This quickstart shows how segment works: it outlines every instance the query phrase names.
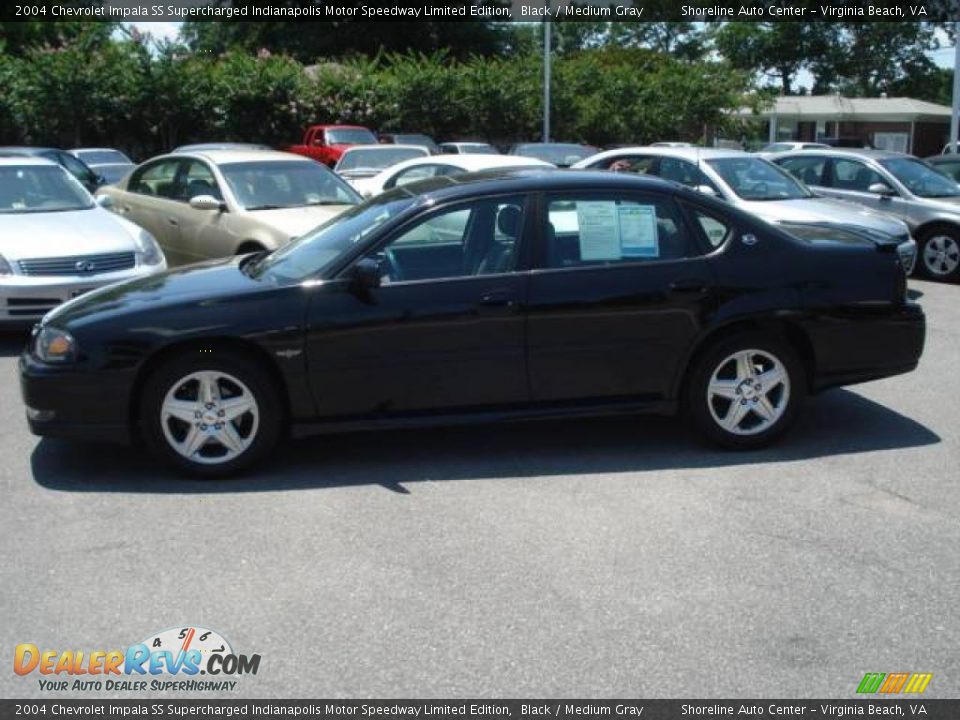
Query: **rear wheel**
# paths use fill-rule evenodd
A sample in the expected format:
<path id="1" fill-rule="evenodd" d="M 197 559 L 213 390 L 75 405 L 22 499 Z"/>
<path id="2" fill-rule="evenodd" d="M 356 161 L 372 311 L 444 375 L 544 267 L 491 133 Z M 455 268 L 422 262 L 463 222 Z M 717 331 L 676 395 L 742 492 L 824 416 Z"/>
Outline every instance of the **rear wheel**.
<path id="1" fill-rule="evenodd" d="M 765 446 L 782 434 L 794 420 L 806 391 L 802 366 L 793 348 L 786 343 L 754 333 L 743 333 L 718 342 L 700 357 L 691 372 L 686 393 L 686 408 L 689 416 L 700 433 L 712 443 L 731 448 L 747 449 Z"/>
<path id="2" fill-rule="evenodd" d="M 955 282 L 960 280 L 960 230 L 949 228 L 935 228 L 924 233 L 919 242 L 918 265 L 921 272 L 926 277 L 937 280 Z"/>
<path id="3" fill-rule="evenodd" d="M 153 453 L 180 470 L 200 477 L 220 477 L 234 473 L 263 459 L 276 446 L 283 417 L 277 392 L 269 375 L 256 363 L 242 356 L 225 355 L 208 359 L 198 354 L 185 354 L 166 364 L 150 377 L 145 385 L 140 419 L 145 441 Z"/>

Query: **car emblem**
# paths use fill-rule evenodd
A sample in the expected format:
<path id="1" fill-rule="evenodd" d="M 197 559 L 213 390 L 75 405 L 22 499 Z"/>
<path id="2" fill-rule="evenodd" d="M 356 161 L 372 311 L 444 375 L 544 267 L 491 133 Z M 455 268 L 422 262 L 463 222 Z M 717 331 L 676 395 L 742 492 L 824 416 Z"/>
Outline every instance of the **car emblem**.
<path id="1" fill-rule="evenodd" d="M 96 267 L 95 263 L 87 260 L 82 260 L 75 263 L 75 268 L 78 272 L 83 273 L 88 273 L 93 271 Z"/>
<path id="2" fill-rule="evenodd" d="M 744 234 L 741 238 L 743 244 L 750 246 L 755 245 L 758 241 L 757 237 L 752 234 Z"/>

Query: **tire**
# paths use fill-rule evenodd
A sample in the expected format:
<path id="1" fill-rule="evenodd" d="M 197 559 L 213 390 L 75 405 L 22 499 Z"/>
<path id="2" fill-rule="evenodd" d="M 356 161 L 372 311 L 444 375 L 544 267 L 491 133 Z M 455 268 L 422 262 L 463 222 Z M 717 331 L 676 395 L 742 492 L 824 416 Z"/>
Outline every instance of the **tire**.
<path id="1" fill-rule="evenodd" d="M 280 437 L 285 418 L 277 389 L 269 374 L 257 363 L 238 353 L 202 352 L 198 349 L 175 357 L 158 368 L 145 382 L 140 405 L 140 426 L 143 439 L 152 454 L 183 473 L 202 478 L 217 478 L 234 474 L 261 461 L 273 451 Z"/>
<path id="2" fill-rule="evenodd" d="M 235 255 L 245 255 L 264 251 L 266 248 L 262 245 L 254 241 L 246 241 L 237 248 Z"/>
<path id="3" fill-rule="evenodd" d="M 930 279 L 949 282 L 960 282 L 960 229 L 945 227 L 937 227 L 926 231 L 919 237 L 917 265 L 918 274 Z"/>
<path id="4" fill-rule="evenodd" d="M 753 449 L 769 445 L 787 430 L 796 418 L 806 392 L 806 382 L 802 364 L 795 350 L 788 343 L 759 333 L 745 332 L 719 340 L 709 347 L 695 362 L 688 376 L 684 406 L 688 418 L 702 437 L 712 444 L 731 449 Z"/>

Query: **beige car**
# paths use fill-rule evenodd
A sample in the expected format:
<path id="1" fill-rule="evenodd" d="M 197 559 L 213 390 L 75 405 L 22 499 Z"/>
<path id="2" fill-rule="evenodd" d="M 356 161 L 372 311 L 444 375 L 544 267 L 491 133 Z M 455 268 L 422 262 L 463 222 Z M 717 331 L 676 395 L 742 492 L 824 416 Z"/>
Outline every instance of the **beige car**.
<path id="1" fill-rule="evenodd" d="M 307 158 L 287 153 L 258 151 L 211 150 L 164 155 L 150 160 L 138 167 L 116 186 L 102 188 L 97 194 L 101 203 L 150 232 L 162 247 L 170 265 L 180 265 L 213 258 L 277 248 L 361 201 L 360 195 L 325 166 Z"/>

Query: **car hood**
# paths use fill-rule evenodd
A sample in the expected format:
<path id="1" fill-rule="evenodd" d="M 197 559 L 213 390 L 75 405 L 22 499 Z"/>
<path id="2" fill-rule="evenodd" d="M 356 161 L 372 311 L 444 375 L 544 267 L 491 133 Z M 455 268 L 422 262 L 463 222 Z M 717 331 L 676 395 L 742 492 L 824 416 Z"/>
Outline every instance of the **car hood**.
<path id="1" fill-rule="evenodd" d="M 60 212 L 9 214 L 0 214 L 0 254 L 9 261 L 24 259 L 79 256 L 106 253 L 136 251 L 135 238 L 140 230 L 136 226 L 97 206 L 90 209 Z"/>
<path id="2" fill-rule="evenodd" d="M 876 211 L 848 202 L 818 197 L 787 200 L 759 201 L 744 201 L 737 205 L 769 222 L 775 223 L 782 222 L 797 224 L 809 223 L 820 224 L 827 223 L 848 226 L 859 226 L 894 236 L 900 236 L 907 232 L 906 223 L 891 215 Z"/>
<path id="3" fill-rule="evenodd" d="M 206 303 L 216 302 L 219 298 L 232 297 L 262 288 L 262 283 L 248 276 L 241 266 L 247 255 L 218 259 L 192 265 L 183 266 L 150 276 L 113 284 L 87 293 L 65 303 L 49 313 L 42 322 L 54 322 L 60 327 L 108 319 L 117 314 L 133 311 L 139 306 L 153 308 L 182 304 L 201 299 Z"/>
<path id="4" fill-rule="evenodd" d="M 921 198 L 925 205 L 930 208 L 953 214 L 960 213 L 960 197 L 949 197 L 947 198 Z"/>
<path id="5" fill-rule="evenodd" d="M 249 217 L 265 225 L 276 229 L 292 238 L 300 236 L 348 209 L 353 205 L 320 205 L 282 209 L 245 211 Z"/>

